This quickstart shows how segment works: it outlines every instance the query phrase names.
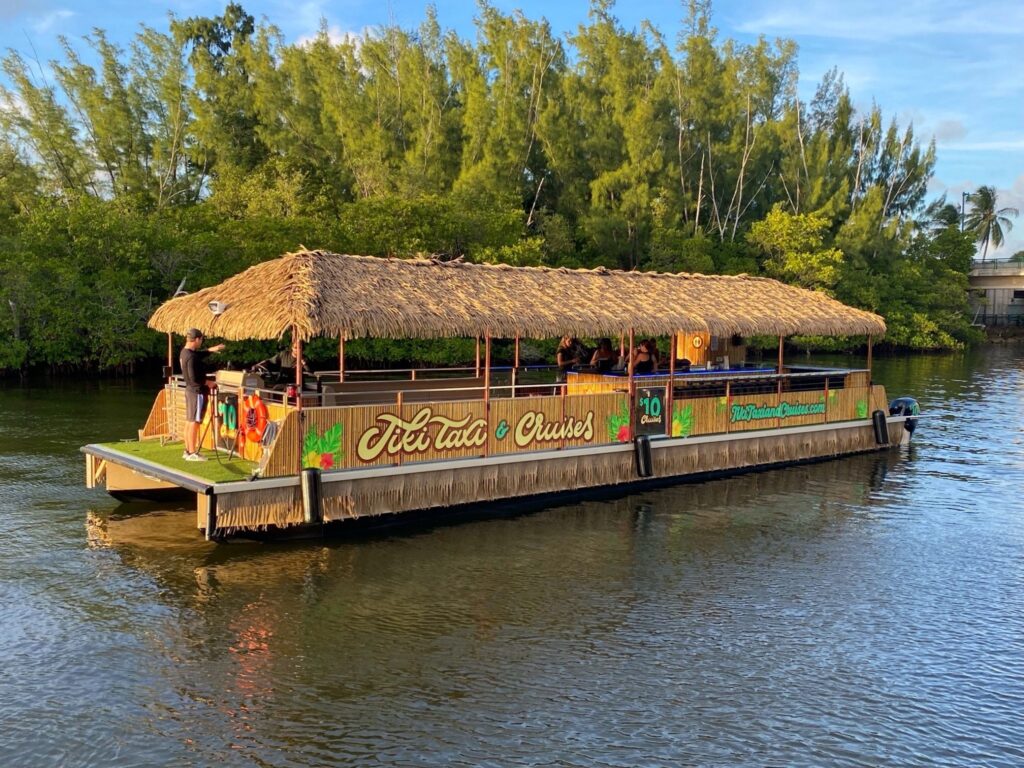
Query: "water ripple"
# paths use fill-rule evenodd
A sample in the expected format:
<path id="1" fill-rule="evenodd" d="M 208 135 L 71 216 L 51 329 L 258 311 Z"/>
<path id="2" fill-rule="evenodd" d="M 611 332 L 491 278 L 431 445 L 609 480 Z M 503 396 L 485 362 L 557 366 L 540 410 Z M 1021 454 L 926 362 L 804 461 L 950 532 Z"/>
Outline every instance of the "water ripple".
<path id="1" fill-rule="evenodd" d="M 918 765 L 1011 766 L 1024 765 L 1024 408 L 1024 355 L 1008 348 L 961 356 L 879 361 L 876 376 L 892 393 L 918 395 L 928 414 L 912 448 L 883 453 L 350 542 L 212 547 L 198 538 L 188 511 L 123 508 L 82 488 L 79 443 L 131 433 L 149 408 L 150 387 L 81 384 L 34 390 L 0 390 L 0 428 L 8 448 L 0 460 L 0 505 L 8 523 L 0 566 L 0 765 L 438 766 Z M 74 405 L 87 395 L 96 408 L 84 413 Z"/>

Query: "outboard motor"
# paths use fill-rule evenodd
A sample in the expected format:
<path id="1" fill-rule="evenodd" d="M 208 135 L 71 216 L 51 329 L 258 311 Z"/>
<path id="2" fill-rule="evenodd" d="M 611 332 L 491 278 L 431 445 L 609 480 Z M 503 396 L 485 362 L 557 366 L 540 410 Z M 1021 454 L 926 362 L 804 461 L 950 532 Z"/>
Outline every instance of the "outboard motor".
<path id="1" fill-rule="evenodd" d="M 908 445 L 917 426 L 918 419 L 910 417 L 918 416 L 920 413 L 919 405 L 915 398 L 908 397 L 899 397 L 890 402 L 889 407 L 889 414 L 892 416 L 904 416 L 908 417 L 904 422 L 904 433 L 900 443 Z"/>

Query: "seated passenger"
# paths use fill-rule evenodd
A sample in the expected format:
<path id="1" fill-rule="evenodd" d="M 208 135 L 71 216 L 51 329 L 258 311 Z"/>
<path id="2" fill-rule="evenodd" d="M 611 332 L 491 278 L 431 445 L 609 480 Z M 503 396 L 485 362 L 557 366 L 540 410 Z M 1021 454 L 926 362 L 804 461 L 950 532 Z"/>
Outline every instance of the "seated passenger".
<path id="1" fill-rule="evenodd" d="M 661 366 L 661 359 L 656 340 L 651 337 L 643 342 L 648 345 L 648 349 L 654 361 L 655 371 Z"/>
<path id="2" fill-rule="evenodd" d="M 599 340 L 597 348 L 590 360 L 590 364 L 600 372 L 607 372 L 612 370 L 618 361 L 618 356 L 613 349 L 609 338 L 603 338 Z"/>
<path id="3" fill-rule="evenodd" d="M 646 340 L 641 342 L 633 354 L 632 360 L 633 374 L 638 375 L 657 373 L 657 362 L 651 350 L 650 342 Z"/>
<path id="4" fill-rule="evenodd" d="M 692 364 L 690 360 L 686 358 L 682 358 L 678 363 L 677 372 L 685 373 L 690 372 Z"/>
<path id="5" fill-rule="evenodd" d="M 584 357 L 581 351 L 581 344 L 577 338 L 566 335 L 561 338 L 556 354 L 556 363 L 558 367 L 558 375 L 559 381 L 564 381 L 566 372 L 570 370 L 573 370 L 583 363 Z"/>

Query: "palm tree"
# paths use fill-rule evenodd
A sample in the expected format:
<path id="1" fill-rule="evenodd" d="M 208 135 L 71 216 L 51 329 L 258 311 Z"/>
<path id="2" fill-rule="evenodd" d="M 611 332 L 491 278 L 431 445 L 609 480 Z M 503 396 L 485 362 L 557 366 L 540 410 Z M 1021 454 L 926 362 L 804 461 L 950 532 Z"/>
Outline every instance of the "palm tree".
<path id="1" fill-rule="evenodd" d="M 945 193 L 926 207 L 921 218 L 916 223 L 918 227 L 934 236 L 949 228 L 958 226 L 960 219 L 960 213 L 955 205 L 947 202 Z"/>
<path id="2" fill-rule="evenodd" d="M 1006 232 L 1011 231 L 1013 224 L 1009 217 L 1019 217 L 1019 209 L 1008 207 L 996 210 L 996 189 L 991 186 L 982 186 L 969 196 L 973 208 L 965 221 L 966 229 L 973 232 L 977 243 L 983 246 L 982 261 L 984 261 L 990 241 L 996 249 L 1004 243 L 1004 227 Z"/>

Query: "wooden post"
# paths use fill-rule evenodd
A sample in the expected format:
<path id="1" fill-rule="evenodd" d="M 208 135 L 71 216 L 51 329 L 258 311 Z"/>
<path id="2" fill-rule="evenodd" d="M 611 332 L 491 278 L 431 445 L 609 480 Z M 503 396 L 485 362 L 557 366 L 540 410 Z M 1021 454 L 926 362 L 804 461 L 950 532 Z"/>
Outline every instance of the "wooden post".
<path id="1" fill-rule="evenodd" d="M 727 379 L 725 386 L 726 411 L 725 432 L 729 434 L 731 419 L 731 382 Z"/>
<path id="2" fill-rule="evenodd" d="M 485 356 L 484 379 L 484 417 L 488 435 L 492 434 L 490 426 L 490 402 L 492 341 L 489 329 L 485 333 Z M 483 448 L 483 455 L 485 458 L 488 454 L 488 443 L 485 442 Z"/>
<path id="3" fill-rule="evenodd" d="M 674 383 L 676 352 L 676 344 L 677 334 L 673 333 L 670 339 L 669 370 L 669 383 L 666 401 L 666 433 L 670 438 L 672 435 L 672 422 L 674 391 Z"/>
<path id="4" fill-rule="evenodd" d="M 167 334 L 167 364 L 170 369 L 170 374 L 168 378 L 169 382 L 173 376 L 174 370 L 173 341 L 173 335 L 170 333 Z"/>
<path id="5" fill-rule="evenodd" d="M 488 330 L 485 334 L 485 352 L 484 375 L 484 394 L 485 412 L 489 407 L 491 376 L 491 337 Z"/>
<path id="6" fill-rule="evenodd" d="M 476 336 L 475 359 L 475 377 L 479 378 L 480 374 L 480 362 L 481 358 L 480 341 L 480 335 Z"/>
<path id="7" fill-rule="evenodd" d="M 778 366 L 777 370 L 778 374 L 778 381 L 777 392 L 780 402 L 783 383 L 782 378 L 784 366 L 783 362 L 784 350 L 784 337 L 780 335 L 779 337 L 778 358 Z M 776 426 L 781 426 L 781 420 L 776 418 Z"/>
<path id="8" fill-rule="evenodd" d="M 302 408 L 302 394 L 303 374 L 302 357 L 303 347 L 301 339 L 297 336 L 297 330 L 293 325 L 293 352 L 295 356 L 295 364 L 296 404 L 297 410 L 301 412 Z"/>
<path id="9" fill-rule="evenodd" d="M 404 403 L 403 393 L 399 390 L 396 394 L 396 412 L 399 418 L 404 418 L 404 411 L 403 407 Z M 401 467 L 402 461 L 402 452 L 398 451 L 395 456 L 395 464 Z"/>
<path id="10" fill-rule="evenodd" d="M 871 383 L 871 375 L 873 359 L 873 339 L 872 335 L 867 335 L 867 367 L 869 375 L 869 387 Z"/>
<path id="11" fill-rule="evenodd" d="M 516 397 L 517 375 L 518 368 L 520 364 L 520 337 L 517 333 L 515 337 L 513 367 L 511 377 L 511 395 L 514 399 Z"/>
<path id="12" fill-rule="evenodd" d="M 628 389 L 629 431 L 630 439 L 635 438 L 634 409 L 635 390 L 634 387 L 634 367 L 633 360 L 634 338 L 634 329 L 630 327 L 628 335 L 629 340 L 628 377 Z"/>
<path id="13" fill-rule="evenodd" d="M 623 333 L 620 333 L 619 358 L 621 360 L 625 353 L 625 338 Z"/>
<path id="14" fill-rule="evenodd" d="M 339 383 L 344 383 L 345 365 L 345 340 L 344 335 L 339 337 Z"/>

